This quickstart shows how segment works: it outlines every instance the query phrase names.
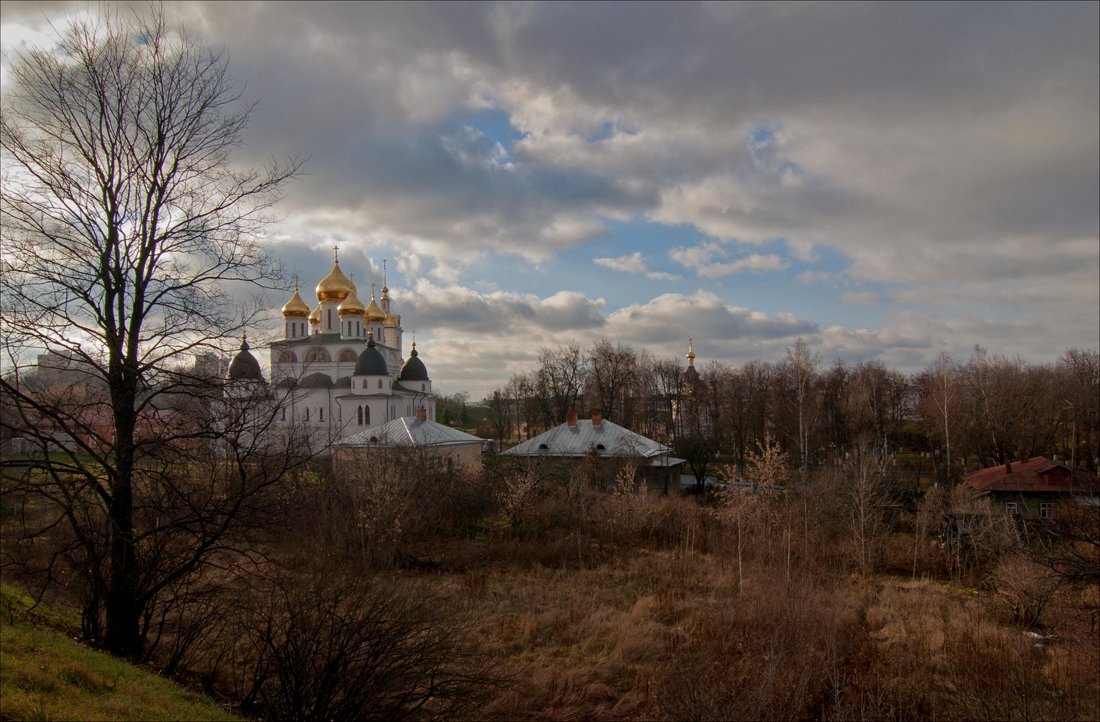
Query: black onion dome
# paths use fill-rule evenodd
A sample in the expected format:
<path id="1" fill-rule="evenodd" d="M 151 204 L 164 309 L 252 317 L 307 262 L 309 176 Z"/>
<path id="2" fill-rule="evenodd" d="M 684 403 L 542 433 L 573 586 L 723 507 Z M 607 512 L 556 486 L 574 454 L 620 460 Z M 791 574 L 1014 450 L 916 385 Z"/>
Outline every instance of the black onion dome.
<path id="1" fill-rule="evenodd" d="M 399 376 L 399 380 L 406 381 L 426 381 L 430 379 L 425 365 L 418 357 L 419 355 L 415 347 L 415 341 L 408 359 L 403 366 Z"/>
<path id="2" fill-rule="evenodd" d="M 239 352 L 235 355 L 229 366 L 228 373 L 228 379 L 232 381 L 248 380 L 259 381 L 264 381 L 259 361 L 249 352 L 249 346 L 245 337 L 242 341 Z"/>
<path id="3" fill-rule="evenodd" d="M 358 358 L 353 375 L 359 376 L 370 375 L 374 375 L 385 376 L 389 374 L 388 366 L 384 358 L 381 353 L 377 348 L 372 333 L 368 339 L 367 348 L 362 351 Z"/>

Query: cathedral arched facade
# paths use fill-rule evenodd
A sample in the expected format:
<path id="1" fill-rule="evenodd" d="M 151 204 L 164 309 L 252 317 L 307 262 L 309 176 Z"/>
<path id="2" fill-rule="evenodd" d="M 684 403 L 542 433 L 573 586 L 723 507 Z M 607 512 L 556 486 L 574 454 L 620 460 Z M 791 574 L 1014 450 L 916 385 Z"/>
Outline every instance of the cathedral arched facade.
<path id="1" fill-rule="evenodd" d="M 275 423 L 305 434 L 322 444 L 340 441 L 369 427 L 401 417 L 415 416 L 423 408 L 428 418 L 435 418 L 435 401 L 428 372 L 413 342 L 408 357 L 403 354 L 403 332 L 400 315 L 395 312 L 384 277 L 379 299 L 372 293 L 369 303 L 364 305 L 352 280 L 343 272 L 336 257 L 331 272 L 316 285 L 316 305 L 310 308 L 297 289 L 283 308 L 283 338 L 270 343 L 271 384 L 280 405 L 276 413 Z"/>

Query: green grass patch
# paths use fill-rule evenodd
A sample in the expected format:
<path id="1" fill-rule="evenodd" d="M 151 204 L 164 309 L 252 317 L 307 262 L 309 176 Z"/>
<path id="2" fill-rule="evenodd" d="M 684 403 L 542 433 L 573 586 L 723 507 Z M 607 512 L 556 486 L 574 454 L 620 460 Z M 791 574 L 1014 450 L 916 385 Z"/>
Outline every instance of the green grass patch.
<path id="1" fill-rule="evenodd" d="M 3 584 L 0 589 L 0 715 L 4 720 L 234 720 L 238 719 L 203 696 L 187 691 L 171 681 L 80 644 L 55 627 L 69 629 L 73 615 L 41 605 L 35 606 L 28 597 Z"/>

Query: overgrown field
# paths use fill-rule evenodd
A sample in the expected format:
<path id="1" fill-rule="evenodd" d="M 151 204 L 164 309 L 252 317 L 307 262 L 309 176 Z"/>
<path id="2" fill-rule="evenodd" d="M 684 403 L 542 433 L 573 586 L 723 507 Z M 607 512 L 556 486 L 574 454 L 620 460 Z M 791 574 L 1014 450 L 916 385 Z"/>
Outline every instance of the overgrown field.
<path id="1" fill-rule="evenodd" d="M 401 465 L 398 480 L 353 470 L 321 471 L 281 490 L 279 523 L 256 528 L 158 601 L 150 616 L 148 665 L 210 693 L 243 716 L 261 719 L 888 719 L 1100 719 L 1100 654 L 1096 640 L 1100 593 L 1094 580 L 1059 576 L 1055 557 L 1068 548 L 1033 543 L 992 517 L 962 544 L 942 537 L 938 523 L 944 508 L 963 509 L 967 500 L 933 492 L 906 510 L 874 504 L 855 514 L 851 479 L 821 477 L 799 492 L 765 488 L 708 497 L 661 495 L 623 468 L 609 476 L 540 477 L 529 469 L 479 475 L 429 473 Z M 43 584 L 44 554 L 10 543 L 7 552 L 21 551 L 21 564 L 8 563 L 7 575 L 59 602 L 79 603 L 81 589 L 75 577 Z M 26 673 L 13 683 L 22 699 L 51 693 Z M 119 686 L 99 681 L 85 685 L 96 695 Z M 65 712 L 31 712 L 13 716 L 65 717 Z M 1095 547 L 1073 547 L 1089 563 Z"/>

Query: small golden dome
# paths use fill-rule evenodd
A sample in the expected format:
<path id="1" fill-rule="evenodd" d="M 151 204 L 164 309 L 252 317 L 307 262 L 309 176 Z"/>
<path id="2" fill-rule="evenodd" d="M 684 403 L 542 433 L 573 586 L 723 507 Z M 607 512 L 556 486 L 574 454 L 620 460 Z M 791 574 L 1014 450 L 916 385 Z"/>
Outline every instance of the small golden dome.
<path id="1" fill-rule="evenodd" d="M 309 315 L 309 320 L 310 324 L 320 324 L 321 316 L 321 309 L 319 304 Z"/>
<path id="2" fill-rule="evenodd" d="M 689 339 L 689 350 L 685 357 L 689 360 L 689 365 L 692 365 L 696 357 L 693 348 L 693 339 Z"/>
<path id="3" fill-rule="evenodd" d="M 365 316 L 369 322 L 383 322 L 385 319 L 385 315 L 377 303 L 373 296 L 365 310 Z"/>
<path id="4" fill-rule="evenodd" d="M 359 316 L 363 315 L 366 309 L 358 298 L 356 289 L 353 284 L 350 292 L 346 298 L 340 303 L 337 309 L 340 315 L 355 315 Z"/>
<path id="5" fill-rule="evenodd" d="M 310 312 L 310 308 L 301 297 L 298 290 L 295 289 L 293 296 L 282 308 L 282 314 L 285 318 L 298 317 L 304 318 L 309 316 Z"/>
<path id="6" fill-rule="evenodd" d="M 329 275 L 322 280 L 316 287 L 317 299 L 322 302 L 329 301 L 343 301 L 351 293 L 353 285 L 349 278 L 342 272 L 337 261 Z"/>

